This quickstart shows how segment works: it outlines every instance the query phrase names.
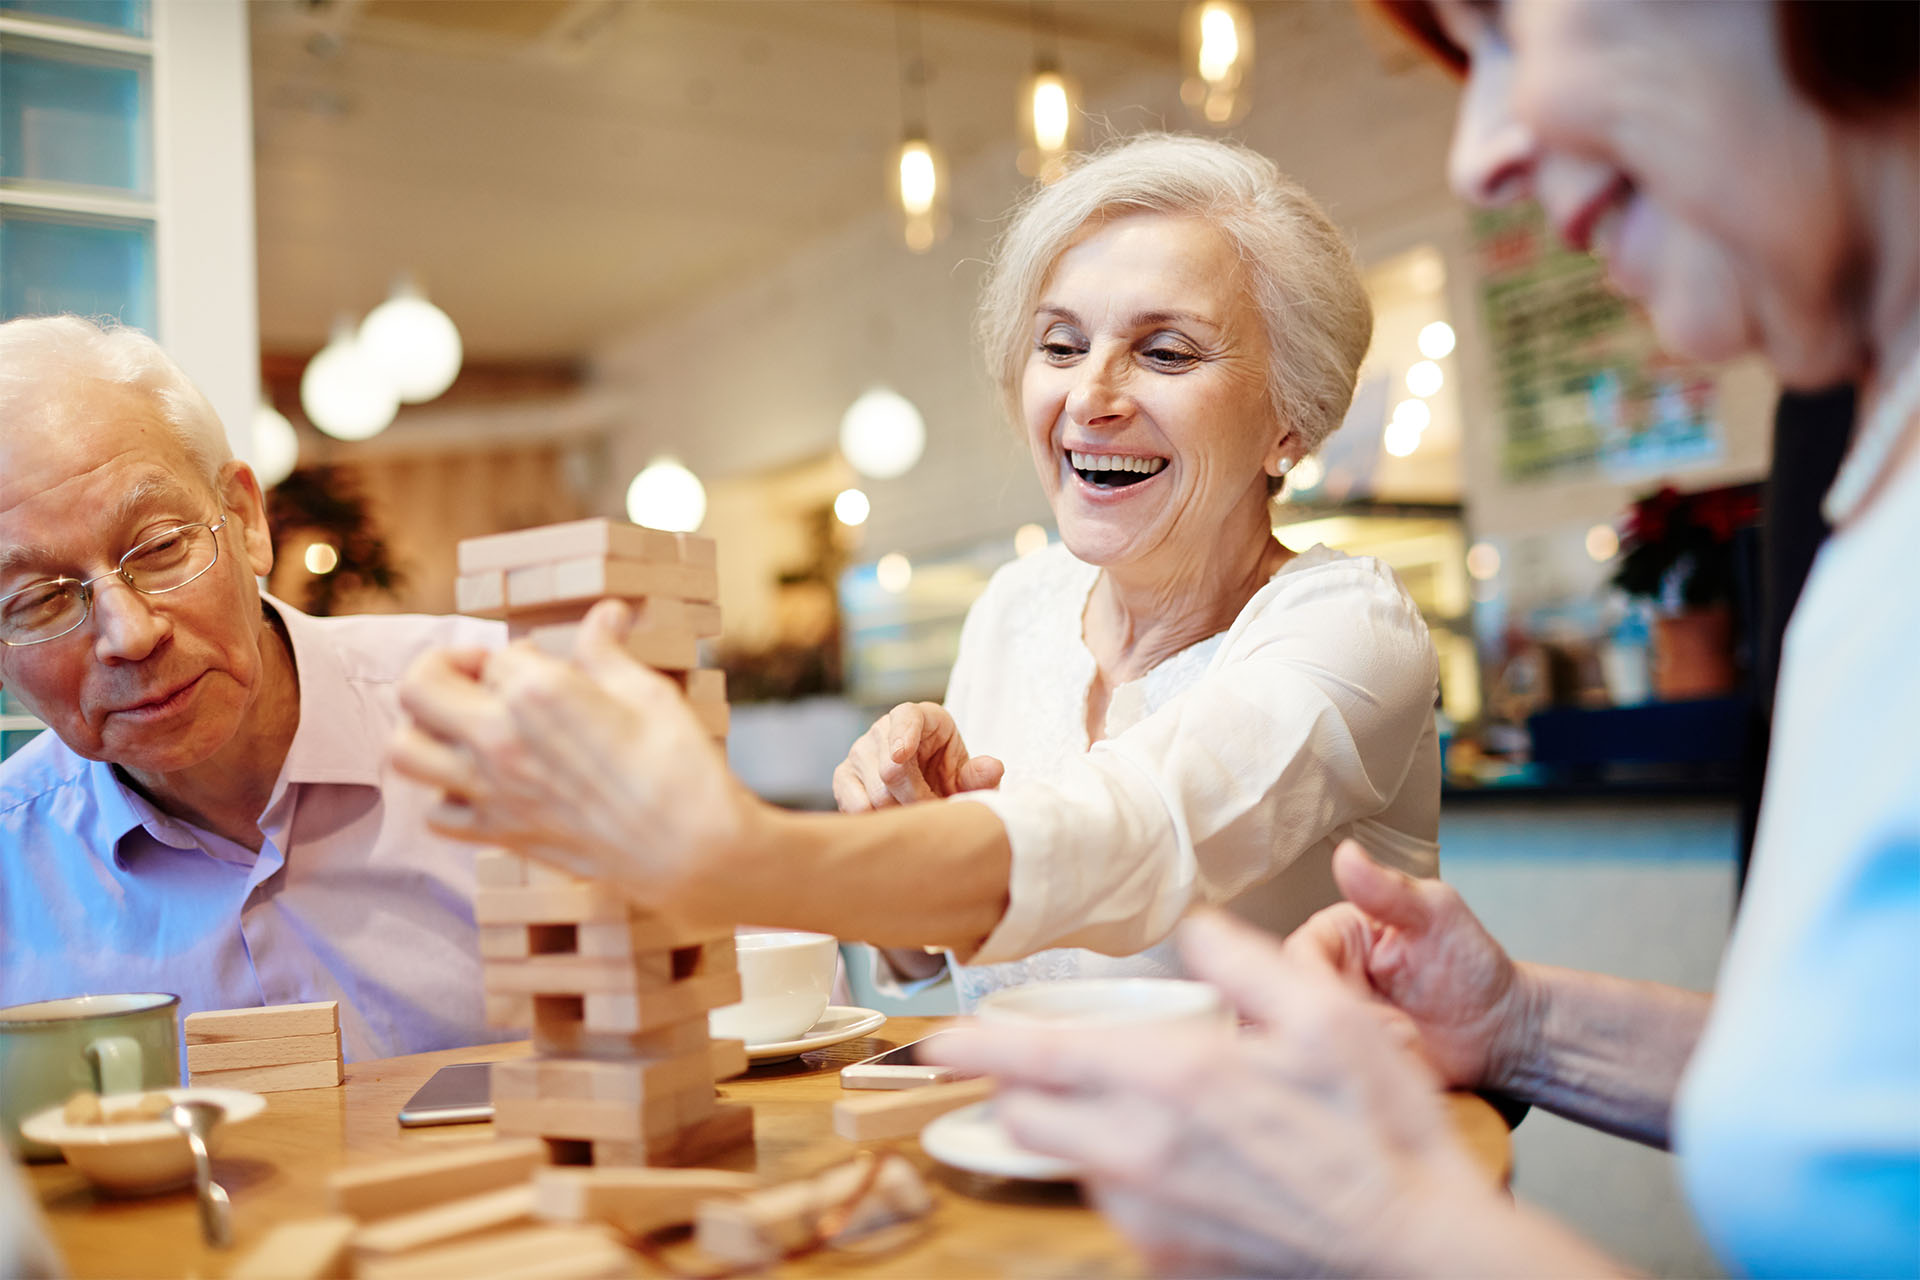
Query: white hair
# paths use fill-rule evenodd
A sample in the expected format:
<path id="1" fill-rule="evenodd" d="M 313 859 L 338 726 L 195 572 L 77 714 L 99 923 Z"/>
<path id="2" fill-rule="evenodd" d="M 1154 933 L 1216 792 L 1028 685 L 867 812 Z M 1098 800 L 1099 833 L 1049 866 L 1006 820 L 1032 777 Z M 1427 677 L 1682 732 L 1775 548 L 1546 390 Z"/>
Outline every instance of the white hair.
<path id="1" fill-rule="evenodd" d="M 27 424 L 58 431 L 78 389 L 88 383 L 126 387 L 151 401 L 158 420 L 172 432 L 187 456 L 213 486 L 218 484 L 220 470 L 234 456 L 223 426 L 208 400 L 153 339 L 137 329 L 71 315 L 20 318 L 0 323 L 0 429 L 12 430 Z"/>
<path id="2" fill-rule="evenodd" d="M 1252 298 L 1265 325 L 1269 346 L 1269 399 L 1277 420 L 1297 434 L 1305 452 L 1315 451 L 1344 418 L 1372 332 L 1372 310 L 1350 247 L 1337 228 L 1310 196 L 1266 158 L 1238 144 L 1182 135 L 1148 134 L 1111 142 L 1023 200 L 998 243 L 983 290 L 977 324 L 983 354 L 1011 418 L 1019 422 L 1021 377 L 1031 351 L 1031 315 L 1057 259 L 1089 224 L 1143 212 L 1200 218 L 1225 235 L 1245 265 Z"/>

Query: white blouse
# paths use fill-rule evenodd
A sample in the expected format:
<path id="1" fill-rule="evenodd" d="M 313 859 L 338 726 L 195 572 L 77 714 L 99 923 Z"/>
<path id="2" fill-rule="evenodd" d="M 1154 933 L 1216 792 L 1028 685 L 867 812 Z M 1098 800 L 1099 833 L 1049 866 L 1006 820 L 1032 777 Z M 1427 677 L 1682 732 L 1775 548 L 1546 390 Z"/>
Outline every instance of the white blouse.
<path id="1" fill-rule="evenodd" d="M 1387 864 L 1424 877 L 1437 873 L 1440 759 L 1434 721 L 1438 661 L 1418 610 L 1387 565 L 1318 546 L 1292 557 L 1248 602 L 1229 629 L 1175 654 L 1111 695 L 1103 740 L 1089 744 L 1085 712 L 1096 663 L 1083 641 L 1083 615 L 1100 571 L 1056 545 L 1001 568 L 967 616 L 946 700 L 970 753 L 996 756 L 1007 765 L 1001 788 L 960 798 L 989 806 L 1007 827 L 1012 848 L 1010 902 L 1000 924 L 955 974 L 963 1009 L 994 988 L 1043 979 L 1178 973 L 1169 933 L 1191 904 L 1222 903 L 1281 933 L 1340 897 L 1329 873 L 1333 847 L 1351 835 Z"/>

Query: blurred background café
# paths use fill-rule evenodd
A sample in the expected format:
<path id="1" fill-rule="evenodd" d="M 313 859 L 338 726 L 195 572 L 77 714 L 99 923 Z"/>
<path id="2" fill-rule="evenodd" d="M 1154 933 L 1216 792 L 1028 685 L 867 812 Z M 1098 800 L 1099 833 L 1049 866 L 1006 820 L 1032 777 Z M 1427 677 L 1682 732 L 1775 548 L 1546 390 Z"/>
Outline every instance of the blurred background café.
<path id="1" fill-rule="evenodd" d="M 1235 137 L 1271 157 L 1324 203 L 1359 251 L 1376 313 L 1374 338 L 1345 427 L 1289 478 L 1273 533 L 1295 550 L 1319 543 L 1388 561 L 1424 612 L 1438 653 L 1445 766 L 1441 871 L 1518 957 L 1711 988 L 1737 891 L 1775 657 L 1758 515 L 1779 395 L 1757 363 L 1702 368 L 1661 355 L 1644 320 L 1605 290 L 1597 263 L 1557 247 L 1532 206 L 1473 214 L 1448 192 L 1443 169 L 1457 90 L 1368 6 L 1123 0 L 0 0 L 0 318 L 63 311 L 114 317 L 155 334 L 204 390 L 266 485 L 278 546 L 271 591 L 311 612 L 451 612 L 458 538 L 585 516 L 618 516 L 718 540 L 735 771 L 761 795 L 791 807 L 831 808 L 830 772 L 874 715 L 900 701 L 941 698 L 964 614 L 995 568 L 1055 537 L 1021 437 L 1005 423 L 971 337 L 972 309 L 999 213 L 1076 150 L 1150 128 Z M 1710 1273 L 1661 1154 L 1537 1115 L 1516 1133 L 1517 1192 L 1656 1274 Z M 0 701 L 0 757 L 38 731 L 17 706 Z M 925 1013 L 952 1007 L 938 987 L 904 1004 L 859 991 L 860 1004 Z"/>

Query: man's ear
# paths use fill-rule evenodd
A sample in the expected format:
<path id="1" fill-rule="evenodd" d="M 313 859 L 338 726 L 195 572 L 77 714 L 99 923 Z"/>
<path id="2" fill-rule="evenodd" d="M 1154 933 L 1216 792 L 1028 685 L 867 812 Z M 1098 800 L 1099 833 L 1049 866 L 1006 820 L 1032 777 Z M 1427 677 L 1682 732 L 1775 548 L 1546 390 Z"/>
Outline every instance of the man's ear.
<path id="1" fill-rule="evenodd" d="M 257 479 L 249 465 L 236 459 L 222 465 L 219 485 L 222 504 L 232 518 L 240 523 L 243 543 L 251 570 L 258 577 L 267 577 L 273 566 L 273 548 L 262 493 Z"/>

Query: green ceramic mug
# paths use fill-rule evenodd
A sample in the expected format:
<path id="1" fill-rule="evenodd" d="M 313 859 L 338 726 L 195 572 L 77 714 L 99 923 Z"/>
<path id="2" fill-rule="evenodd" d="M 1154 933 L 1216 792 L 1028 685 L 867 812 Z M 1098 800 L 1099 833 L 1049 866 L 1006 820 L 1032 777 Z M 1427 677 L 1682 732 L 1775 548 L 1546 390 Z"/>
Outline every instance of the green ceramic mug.
<path id="1" fill-rule="evenodd" d="M 158 993 L 77 996 L 0 1008 L 0 1140 L 27 1161 L 58 1158 L 58 1149 L 25 1140 L 18 1130 L 21 1120 L 84 1089 L 106 1094 L 174 1087 L 180 1083 L 178 996 Z"/>

